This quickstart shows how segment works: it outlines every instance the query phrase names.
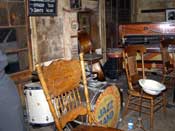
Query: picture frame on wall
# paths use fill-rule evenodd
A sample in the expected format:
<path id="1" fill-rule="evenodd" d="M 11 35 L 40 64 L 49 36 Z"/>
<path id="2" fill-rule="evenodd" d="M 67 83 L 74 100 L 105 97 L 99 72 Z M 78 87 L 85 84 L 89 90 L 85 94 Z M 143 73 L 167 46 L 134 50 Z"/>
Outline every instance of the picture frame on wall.
<path id="1" fill-rule="evenodd" d="M 169 22 L 175 22 L 175 9 L 166 9 L 166 15 L 165 13 L 166 17 L 166 21 Z"/>
<path id="2" fill-rule="evenodd" d="M 70 0 L 70 8 L 73 9 L 80 9 L 81 7 L 81 0 Z"/>

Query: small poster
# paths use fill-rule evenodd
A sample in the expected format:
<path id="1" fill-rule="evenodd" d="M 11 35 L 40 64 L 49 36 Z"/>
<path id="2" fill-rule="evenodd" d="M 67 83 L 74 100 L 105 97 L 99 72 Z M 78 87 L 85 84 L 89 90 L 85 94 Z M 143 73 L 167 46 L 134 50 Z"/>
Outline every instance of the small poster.
<path id="1" fill-rule="evenodd" d="M 28 12 L 29 16 L 56 16 L 57 12 L 56 14 L 57 9 L 56 11 L 57 5 L 57 0 L 29 0 L 28 3 Z"/>

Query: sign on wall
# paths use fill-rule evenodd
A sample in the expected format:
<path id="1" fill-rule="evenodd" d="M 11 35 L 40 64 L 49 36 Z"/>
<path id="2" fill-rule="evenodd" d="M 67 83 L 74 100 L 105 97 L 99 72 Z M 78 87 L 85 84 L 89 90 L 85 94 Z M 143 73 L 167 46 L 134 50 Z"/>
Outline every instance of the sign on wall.
<path id="1" fill-rule="evenodd" d="M 29 16 L 56 16 L 56 10 L 57 4 L 57 0 L 28 0 L 28 12 Z"/>

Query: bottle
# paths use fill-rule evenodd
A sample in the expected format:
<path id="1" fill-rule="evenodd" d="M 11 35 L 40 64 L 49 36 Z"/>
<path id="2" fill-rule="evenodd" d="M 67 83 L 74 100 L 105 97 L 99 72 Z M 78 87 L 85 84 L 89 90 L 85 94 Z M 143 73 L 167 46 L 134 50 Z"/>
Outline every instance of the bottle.
<path id="1" fill-rule="evenodd" d="M 128 131 L 130 131 L 134 129 L 134 126 L 133 119 L 129 119 L 128 124 Z"/>

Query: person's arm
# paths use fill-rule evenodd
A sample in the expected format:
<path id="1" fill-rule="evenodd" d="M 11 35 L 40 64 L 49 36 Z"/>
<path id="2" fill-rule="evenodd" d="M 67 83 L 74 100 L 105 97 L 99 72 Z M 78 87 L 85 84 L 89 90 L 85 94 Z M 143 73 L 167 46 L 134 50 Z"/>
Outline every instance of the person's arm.
<path id="1" fill-rule="evenodd" d="M 4 69 L 8 63 L 7 62 L 7 58 L 5 53 L 3 53 L 0 49 L 0 71 L 4 70 Z"/>

